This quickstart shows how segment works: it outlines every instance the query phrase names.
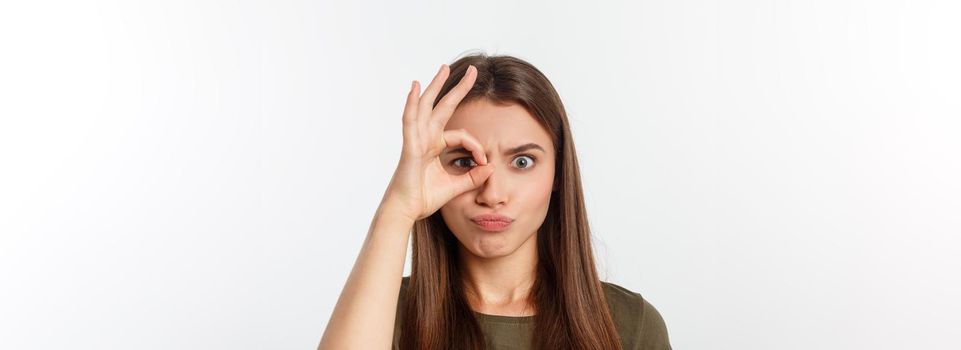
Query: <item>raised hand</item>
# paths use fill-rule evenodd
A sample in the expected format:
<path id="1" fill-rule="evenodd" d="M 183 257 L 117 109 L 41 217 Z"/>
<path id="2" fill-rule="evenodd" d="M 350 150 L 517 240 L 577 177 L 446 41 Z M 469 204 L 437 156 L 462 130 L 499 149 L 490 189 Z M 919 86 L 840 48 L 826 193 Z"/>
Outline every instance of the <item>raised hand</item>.
<path id="1" fill-rule="evenodd" d="M 415 221 L 428 217 L 453 198 L 484 183 L 493 170 L 493 165 L 489 164 L 480 142 L 464 130 L 443 130 L 458 104 L 471 89 L 477 77 L 476 67 L 469 66 L 463 78 L 434 107 L 433 103 L 450 72 L 450 68 L 444 64 L 421 96 L 419 84 L 415 79 L 408 95 L 403 116 L 403 147 L 400 159 L 382 203 L 386 203 L 406 217 Z M 438 157 L 444 149 L 460 146 L 468 150 L 478 165 L 463 174 L 449 174 Z"/>

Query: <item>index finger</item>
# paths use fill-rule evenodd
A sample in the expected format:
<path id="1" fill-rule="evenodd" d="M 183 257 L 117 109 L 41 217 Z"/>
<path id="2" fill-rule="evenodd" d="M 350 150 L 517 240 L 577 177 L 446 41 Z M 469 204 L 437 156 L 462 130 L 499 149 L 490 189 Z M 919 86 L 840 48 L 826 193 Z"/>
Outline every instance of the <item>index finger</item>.
<path id="1" fill-rule="evenodd" d="M 430 118 L 432 123 L 436 123 L 442 126 L 446 125 L 454 110 L 460 102 L 472 88 L 476 80 L 477 72 L 476 67 L 469 65 L 464 75 L 458 84 L 447 93 L 438 103 L 434 108 Z"/>

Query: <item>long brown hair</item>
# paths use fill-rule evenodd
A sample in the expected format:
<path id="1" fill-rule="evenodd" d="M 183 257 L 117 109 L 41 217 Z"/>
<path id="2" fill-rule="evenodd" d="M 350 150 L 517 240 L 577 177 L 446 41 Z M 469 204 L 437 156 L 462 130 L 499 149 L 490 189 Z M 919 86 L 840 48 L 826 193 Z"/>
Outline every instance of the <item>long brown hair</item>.
<path id="1" fill-rule="evenodd" d="M 530 293 L 531 303 L 535 307 L 533 349 L 622 349 L 595 266 L 577 159 L 566 112 L 558 94 L 544 74 L 528 62 L 512 56 L 475 53 L 458 59 L 450 65 L 450 74 L 434 102 L 435 106 L 443 96 L 458 83 L 470 64 L 477 68 L 477 76 L 474 86 L 460 103 L 483 97 L 500 104 L 514 103 L 525 107 L 551 135 L 555 151 L 555 191 L 551 196 L 547 217 L 537 233 L 537 273 Z M 416 222 L 412 232 L 412 268 L 406 295 L 400 307 L 403 311 L 401 333 L 398 346 L 406 349 L 484 349 L 484 336 L 464 294 L 463 282 L 458 265 L 458 243 L 439 212 Z"/>

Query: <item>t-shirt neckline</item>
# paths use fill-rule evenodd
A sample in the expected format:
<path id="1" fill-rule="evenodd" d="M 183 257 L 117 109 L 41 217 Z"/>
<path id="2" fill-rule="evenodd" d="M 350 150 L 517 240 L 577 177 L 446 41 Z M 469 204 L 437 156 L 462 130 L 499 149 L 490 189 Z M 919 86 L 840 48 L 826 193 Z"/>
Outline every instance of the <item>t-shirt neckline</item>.
<path id="1" fill-rule="evenodd" d="M 498 315 L 486 314 L 475 311 L 473 311 L 475 315 L 479 321 L 483 321 L 503 323 L 512 323 L 519 324 L 532 323 L 534 319 L 535 315 L 523 316 L 510 316 Z"/>

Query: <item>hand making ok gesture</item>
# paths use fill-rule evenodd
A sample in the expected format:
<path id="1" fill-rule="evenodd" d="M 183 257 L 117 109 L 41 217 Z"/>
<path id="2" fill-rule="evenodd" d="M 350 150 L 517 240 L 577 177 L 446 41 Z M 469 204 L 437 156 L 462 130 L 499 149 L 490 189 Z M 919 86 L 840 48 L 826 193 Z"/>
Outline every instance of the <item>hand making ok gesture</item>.
<path id="1" fill-rule="evenodd" d="M 488 163 L 483 148 L 477 139 L 462 129 L 454 130 L 444 130 L 445 126 L 459 103 L 471 89 L 476 79 L 478 69 L 471 65 L 457 85 L 450 90 L 434 107 L 433 103 L 450 73 L 449 65 L 444 64 L 421 96 L 419 84 L 415 79 L 408 95 L 403 115 L 403 147 L 398 166 L 385 193 L 385 201 L 390 203 L 393 208 L 412 220 L 419 220 L 429 216 L 454 197 L 484 183 L 493 170 L 493 165 Z M 480 165 L 463 174 L 451 174 L 446 171 L 439 157 L 443 150 L 460 145 L 472 153 L 475 162 Z"/>

